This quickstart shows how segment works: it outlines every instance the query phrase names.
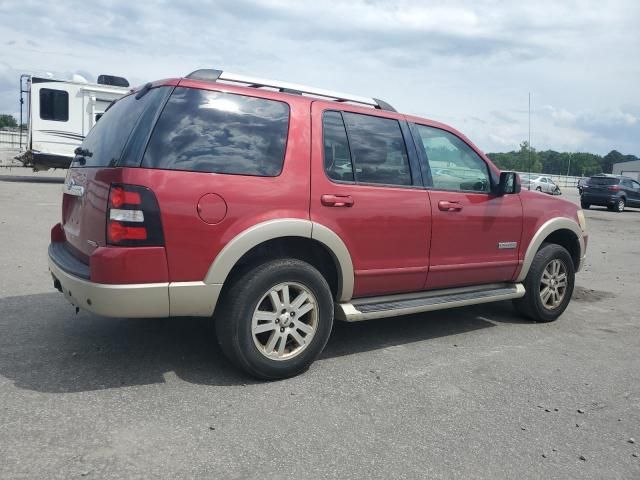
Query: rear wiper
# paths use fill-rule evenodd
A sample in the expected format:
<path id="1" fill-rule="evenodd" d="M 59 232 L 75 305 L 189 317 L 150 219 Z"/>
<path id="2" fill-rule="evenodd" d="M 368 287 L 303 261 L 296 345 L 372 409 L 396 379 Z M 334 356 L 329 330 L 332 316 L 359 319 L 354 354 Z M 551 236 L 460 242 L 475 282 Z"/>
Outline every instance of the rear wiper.
<path id="1" fill-rule="evenodd" d="M 92 152 L 85 148 L 83 148 L 79 146 L 74 150 L 74 154 L 78 156 L 88 157 L 92 157 Z"/>
<path id="2" fill-rule="evenodd" d="M 72 162 L 77 163 L 81 165 L 85 165 L 86 161 L 86 157 L 92 157 L 93 153 L 87 149 L 79 146 L 74 151 L 74 152 L 76 156 Z"/>

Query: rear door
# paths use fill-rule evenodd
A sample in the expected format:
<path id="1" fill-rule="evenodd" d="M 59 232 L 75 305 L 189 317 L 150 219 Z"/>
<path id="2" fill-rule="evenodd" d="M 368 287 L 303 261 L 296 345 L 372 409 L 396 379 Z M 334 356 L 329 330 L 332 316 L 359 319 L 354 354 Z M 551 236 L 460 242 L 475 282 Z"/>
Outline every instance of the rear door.
<path id="1" fill-rule="evenodd" d="M 474 149 L 452 132 L 431 126 L 414 124 L 412 129 L 430 190 L 432 222 L 432 233 L 430 255 L 430 266 L 426 285 L 426 289 L 432 289 L 510 281 L 516 272 L 522 229 L 522 207 L 519 195 L 506 195 L 499 197 L 491 193 L 491 175 L 488 165 Z"/>
<path id="2" fill-rule="evenodd" d="M 344 241 L 351 255 L 355 272 L 355 297 L 422 290 L 427 272 L 431 226 L 431 212 L 428 193 L 423 187 L 416 152 L 406 123 L 400 115 L 387 112 L 377 112 L 374 116 L 370 110 L 346 105 L 336 108 L 336 103 L 312 102 L 312 154 L 311 219 L 331 229 Z"/>

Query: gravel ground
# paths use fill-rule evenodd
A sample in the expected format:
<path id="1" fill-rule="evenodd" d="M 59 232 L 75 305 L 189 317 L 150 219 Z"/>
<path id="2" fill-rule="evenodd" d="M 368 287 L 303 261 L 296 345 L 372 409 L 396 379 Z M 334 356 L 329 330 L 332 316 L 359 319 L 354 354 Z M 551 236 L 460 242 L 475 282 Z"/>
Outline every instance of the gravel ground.
<path id="1" fill-rule="evenodd" d="M 59 219 L 62 172 L 32 174 L 22 168 L 0 173 L 0 479 L 117 478 L 303 478 L 371 479 L 438 478 L 640 478 L 640 433 L 640 338 L 638 334 L 640 233 L 640 210 L 616 214 L 599 208 L 586 212 L 591 237 L 586 268 L 577 278 L 577 289 L 568 311 L 554 324 L 535 324 L 522 321 L 506 303 L 352 324 L 338 323 L 323 355 L 306 374 L 290 380 L 259 384 L 238 373 L 223 358 L 203 319 L 138 320 L 108 319 L 82 312 L 76 315 L 70 305 L 53 289 L 45 261 L 50 227 Z M 571 190 L 564 196 L 576 200 Z"/>

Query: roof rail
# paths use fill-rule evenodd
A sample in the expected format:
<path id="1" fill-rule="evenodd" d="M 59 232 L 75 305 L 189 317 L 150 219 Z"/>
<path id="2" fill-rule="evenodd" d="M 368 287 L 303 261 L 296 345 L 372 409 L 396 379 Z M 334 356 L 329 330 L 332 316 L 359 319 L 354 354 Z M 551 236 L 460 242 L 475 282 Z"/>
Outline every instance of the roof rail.
<path id="1" fill-rule="evenodd" d="M 219 80 L 228 82 L 245 84 L 251 87 L 259 88 L 264 87 L 276 88 L 281 92 L 300 95 L 306 94 L 330 99 L 340 102 L 349 102 L 366 105 L 379 109 L 388 111 L 397 112 L 389 103 L 375 98 L 352 95 L 293 83 L 253 77 L 212 69 L 199 69 L 186 76 L 187 79 L 210 81 L 214 82 Z"/>

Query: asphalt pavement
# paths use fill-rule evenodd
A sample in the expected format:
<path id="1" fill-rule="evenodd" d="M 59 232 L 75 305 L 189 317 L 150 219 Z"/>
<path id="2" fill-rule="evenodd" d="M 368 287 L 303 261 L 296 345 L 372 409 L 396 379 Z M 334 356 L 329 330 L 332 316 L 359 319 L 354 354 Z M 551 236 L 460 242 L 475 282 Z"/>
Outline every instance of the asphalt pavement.
<path id="1" fill-rule="evenodd" d="M 553 324 L 534 324 L 518 318 L 509 302 L 351 324 L 337 323 L 322 358 L 300 377 L 271 383 L 255 382 L 228 365 L 203 319 L 108 319 L 73 309 L 53 287 L 45 259 L 50 227 L 59 220 L 62 172 L 32 174 L 22 168 L 0 173 L 0 479 L 127 478 L 296 479 L 533 478 L 640 478 L 640 337 L 638 330 L 640 263 L 640 209 L 618 214 L 595 208 L 586 212 L 590 238 L 586 268 L 577 277 L 577 289 L 567 312 Z M 575 191 L 566 191 L 564 197 L 576 201 Z"/>

